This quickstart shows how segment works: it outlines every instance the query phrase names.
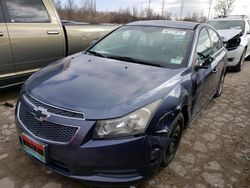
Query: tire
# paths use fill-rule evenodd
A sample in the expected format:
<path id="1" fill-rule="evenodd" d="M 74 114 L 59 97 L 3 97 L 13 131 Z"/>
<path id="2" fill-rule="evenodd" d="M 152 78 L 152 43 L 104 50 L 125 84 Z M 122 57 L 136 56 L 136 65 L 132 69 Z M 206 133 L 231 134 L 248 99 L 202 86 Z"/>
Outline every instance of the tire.
<path id="1" fill-rule="evenodd" d="M 225 79 L 225 75 L 223 74 L 220 80 L 218 88 L 216 94 L 215 93 L 214 98 L 216 98 L 220 97 L 223 91 L 224 83 Z"/>
<path id="2" fill-rule="evenodd" d="M 234 68 L 233 66 L 233 71 L 238 72 L 240 72 L 242 69 L 244 63 L 246 52 L 246 51 L 245 49 L 241 57 L 239 62 L 238 63 Z"/>
<path id="3" fill-rule="evenodd" d="M 181 138 L 184 125 L 184 118 L 182 114 L 180 113 L 177 117 L 173 122 L 171 126 L 172 128 L 170 133 L 168 137 L 170 141 L 166 146 L 163 152 L 162 161 L 161 166 L 163 167 L 167 167 L 172 161 L 173 160 L 176 153 L 178 149 Z"/>

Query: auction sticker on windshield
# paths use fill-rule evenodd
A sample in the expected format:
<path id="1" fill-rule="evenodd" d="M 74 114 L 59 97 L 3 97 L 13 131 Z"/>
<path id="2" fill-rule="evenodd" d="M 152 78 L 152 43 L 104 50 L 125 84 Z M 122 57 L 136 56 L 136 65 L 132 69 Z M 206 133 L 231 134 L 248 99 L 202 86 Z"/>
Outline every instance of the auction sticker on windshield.
<path id="1" fill-rule="evenodd" d="M 182 36 L 186 35 L 186 31 L 179 30 L 169 29 L 165 29 L 161 32 L 164 34 L 180 35 Z"/>
<path id="2" fill-rule="evenodd" d="M 22 146 L 25 152 L 26 152 L 37 159 L 44 163 L 46 163 L 46 149 L 47 145 L 43 144 L 40 143 L 31 138 L 25 134 L 22 134 L 21 136 L 22 142 Z"/>

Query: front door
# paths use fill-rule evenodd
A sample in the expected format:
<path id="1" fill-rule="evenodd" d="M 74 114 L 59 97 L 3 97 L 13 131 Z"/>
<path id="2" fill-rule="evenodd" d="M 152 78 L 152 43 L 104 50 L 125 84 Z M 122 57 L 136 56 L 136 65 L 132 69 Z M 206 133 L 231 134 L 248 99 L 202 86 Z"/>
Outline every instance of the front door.
<path id="1" fill-rule="evenodd" d="M 214 75 L 213 71 L 214 71 L 211 65 L 212 61 L 211 62 L 207 69 L 203 68 L 197 69 L 196 68 L 192 76 L 193 86 L 193 105 L 192 114 L 194 118 L 204 107 L 210 101 L 212 93 L 214 92 Z M 209 58 L 211 58 L 212 54 L 212 47 L 208 32 L 206 27 L 200 31 L 197 47 L 196 54 L 197 58 L 196 65 L 201 65 Z"/>
<path id="2" fill-rule="evenodd" d="M 9 40 L 9 37 L 6 25 L 4 18 L 2 9 L 1 2 L 0 3 L 0 82 L 5 78 L 9 77 L 15 74 L 15 69 L 12 57 L 11 48 Z M 0 84 L 1 86 L 1 82 Z"/>
<path id="3" fill-rule="evenodd" d="M 220 80 L 221 82 L 221 77 L 224 76 L 224 71 L 225 64 L 227 61 L 227 54 L 223 46 L 222 42 L 219 36 L 213 29 L 209 28 L 208 27 L 209 35 L 211 40 L 212 48 L 212 53 L 213 61 L 211 64 L 212 73 L 214 74 L 213 88 L 212 92 L 213 91 L 211 95 L 215 95 L 213 94 L 216 93 L 219 86 Z"/>
<path id="4" fill-rule="evenodd" d="M 5 15 L 7 19 L 7 26 L 9 33 L 13 56 L 16 68 L 17 75 L 20 72 L 28 72 L 42 67 L 58 59 L 63 57 L 65 53 L 64 35 L 60 24 L 57 19 L 56 15 L 54 15 L 54 11 L 51 6 L 50 1 L 36 0 L 3 0 L 3 7 L 5 11 Z M 50 12 L 50 15 L 47 13 Z"/>

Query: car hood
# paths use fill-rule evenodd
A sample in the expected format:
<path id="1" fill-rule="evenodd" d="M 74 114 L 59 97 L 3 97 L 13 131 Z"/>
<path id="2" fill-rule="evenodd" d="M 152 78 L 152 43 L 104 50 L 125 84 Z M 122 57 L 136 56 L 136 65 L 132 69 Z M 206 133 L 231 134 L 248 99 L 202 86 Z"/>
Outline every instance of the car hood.
<path id="1" fill-rule="evenodd" d="M 222 38 L 223 36 L 223 41 L 226 42 L 231 39 L 235 37 L 237 35 L 241 33 L 243 31 L 240 29 L 227 29 L 225 30 L 217 30 L 217 31 Z"/>
<path id="2" fill-rule="evenodd" d="M 85 113 L 86 118 L 90 119 L 118 117 L 152 102 L 162 97 L 162 91 L 166 95 L 179 80 L 178 74 L 183 70 L 179 69 L 169 69 L 120 61 L 86 55 L 82 55 L 78 57 L 67 58 L 51 65 L 36 73 L 26 82 L 26 92 L 38 99 L 49 104 L 63 108 L 81 111 Z"/>

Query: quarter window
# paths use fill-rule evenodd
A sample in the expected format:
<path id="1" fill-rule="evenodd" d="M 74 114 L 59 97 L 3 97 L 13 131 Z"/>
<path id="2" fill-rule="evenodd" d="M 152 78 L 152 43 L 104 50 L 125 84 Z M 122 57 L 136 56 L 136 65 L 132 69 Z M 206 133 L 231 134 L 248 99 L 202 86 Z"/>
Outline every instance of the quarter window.
<path id="1" fill-rule="evenodd" d="M 212 49 L 210 39 L 206 28 L 205 28 L 201 30 L 198 41 L 197 50 L 198 59 L 199 64 L 202 64 L 204 59 L 205 59 L 211 55 L 212 55 Z"/>
<path id="2" fill-rule="evenodd" d="M 222 44 L 220 39 L 217 33 L 211 29 L 209 27 L 208 31 L 209 29 L 209 34 L 211 39 L 212 47 L 212 54 L 216 53 L 216 52 L 222 48 Z"/>
<path id="3" fill-rule="evenodd" d="M 42 0 L 5 0 L 7 8 L 11 22 L 24 23 L 46 23 L 50 21 L 48 14 Z"/>

